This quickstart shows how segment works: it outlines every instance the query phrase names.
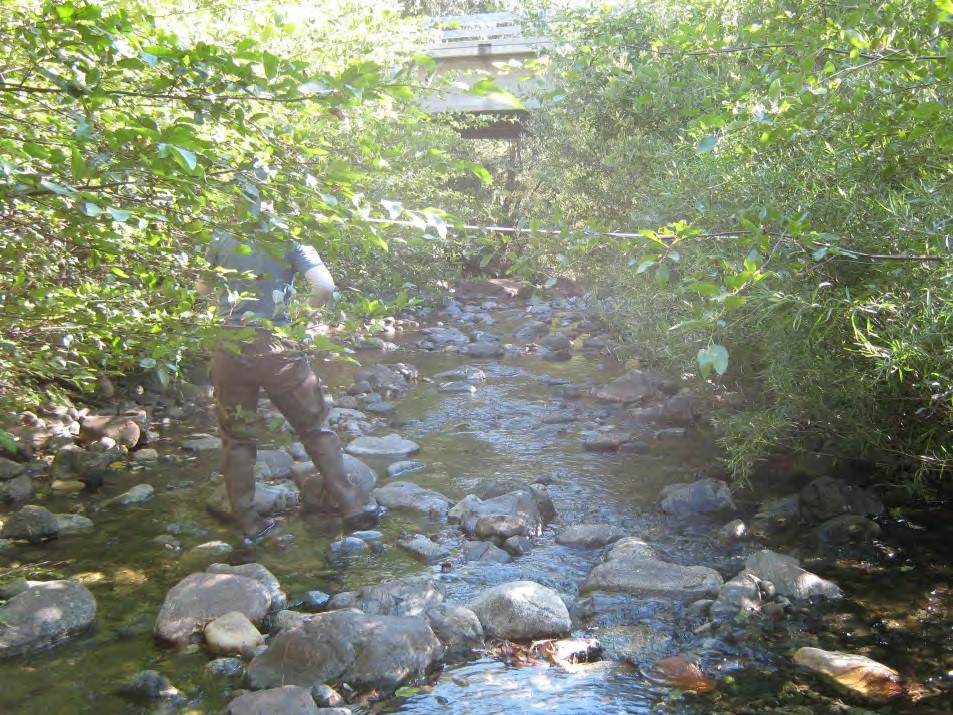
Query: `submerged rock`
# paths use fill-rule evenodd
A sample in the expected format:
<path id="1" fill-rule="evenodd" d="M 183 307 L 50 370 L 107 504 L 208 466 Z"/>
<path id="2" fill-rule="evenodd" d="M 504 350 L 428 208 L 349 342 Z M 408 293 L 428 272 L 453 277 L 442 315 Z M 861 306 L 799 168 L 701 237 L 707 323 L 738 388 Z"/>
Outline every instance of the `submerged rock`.
<path id="1" fill-rule="evenodd" d="M 603 524 L 576 524 L 565 529 L 557 535 L 556 542 L 561 545 L 586 549 L 603 547 L 624 537 L 625 533 L 617 527 Z"/>
<path id="2" fill-rule="evenodd" d="M 883 503 L 870 491 L 859 487 L 852 486 L 843 481 L 827 477 L 821 477 L 814 480 L 800 492 L 800 512 L 802 517 L 809 522 L 821 522 L 831 518 L 847 514 L 854 514 L 862 516 L 876 516 L 884 511 Z"/>
<path id="3" fill-rule="evenodd" d="M 390 434 L 382 437 L 365 436 L 359 437 L 348 444 L 346 451 L 356 456 L 387 457 L 393 458 L 406 456 L 414 454 L 420 450 L 420 446 L 414 442 L 403 438 L 396 434 Z"/>
<path id="4" fill-rule="evenodd" d="M 26 505 L 14 513 L 3 525 L 2 536 L 9 539 L 25 539 L 35 543 L 58 537 L 60 526 L 55 515 L 43 507 L 35 505 Z"/>
<path id="5" fill-rule="evenodd" d="M 602 387 L 594 388 L 593 395 L 600 399 L 618 403 L 653 402 L 673 393 L 677 390 L 676 384 L 662 373 L 648 370 L 641 370 L 635 369 Z"/>
<path id="6" fill-rule="evenodd" d="M 662 509 L 667 513 L 681 517 L 731 511 L 736 509 L 728 484 L 723 481 L 706 478 L 690 484 L 678 484 L 667 487 L 662 491 Z"/>
<path id="7" fill-rule="evenodd" d="M 81 584 L 65 580 L 31 583 L 28 588 L 13 597 L 0 608 L 0 658 L 16 657 L 36 652 L 54 646 L 72 635 L 86 630 L 94 621 L 96 614 L 96 601 L 87 588 Z"/>
<path id="8" fill-rule="evenodd" d="M 442 516 L 448 512 L 449 502 L 448 498 L 438 492 L 421 487 L 413 482 L 401 481 L 393 481 L 373 490 L 372 494 L 379 505 L 389 508 L 407 509 L 428 514 L 436 512 Z"/>
<path id="9" fill-rule="evenodd" d="M 557 592 L 533 581 L 515 581 L 489 589 L 472 601 L 468 606 L 478 617 L 487 635 L 510 640 L 525 640 L 563 636 L 572 629 L 568 610 Z"/>
<path id="10" fill-rule="evenodd" d="M 430 576 L 413 576 L 392 580 L 351 592 L 344 592 L 334 595 L 329 604 L 329 609 L 356 608 L 370 615 L 401 615 L 414 616 L 423 614 L 426 609 L 443 602 L 444 596 Z"/>
<path id="11" fill-rule="evenodd" d="M 423 617 L 370 615 L 355 609 L 344 609 L 306 617 L 299 625 L 286 628 L 279 633 L 265 652 L 255 657 L 248 669 L 248 682 L 254 688 L 270 688 L 284 683 L 306 687 L 330 681 L 343 681 L 355 688 L 375 688 L 391 690 L 406 682 L 423 676 L 443 655 L 442 646 Z"/>
<path id="12" fill-rule="evenodd" d="M 228 705 L 228 715 L 320 715 L 321 711 L 317 707 L 308 688 L 292 685 L 286 685 L 278 687 L 242 694 Z"/>
<path id="13" fill-rule="evenodd" d="M 409 460 L 405 460 L 388 465 L 387 470 L 387 475 L 392 479 L 424 469 L 426 465 L 420 462 Z"/>
<path id="14" fill-rule="evenodd" d="M 145 670 L 140 672 L 129 681 L 118 688 L 119 694 L 133 701 L 151 701 L 176 698 L 181 694 L 171 683 L 168 678 L 153 670 Z"/>
<path id="15" fill-rule="evenodd" d="M 797 559 L 791 556 L 781 554 L 768 550 L 762 550 L 749 556 L 746 562 L 746 570 L 752 573 L 762 580 L 773 583 L 778 594 L 786 597 L 799 599 L 820 596 L 832 599 L 842 598 L 842 593 L 837 585 L 801 568 Z"/>
<path id="16" fill-rule="evenodd" d="M 436 563 L 445 560 L 451 556 L 451 551 L 441 544 L 435 542 L 426 536 L 421 534 L 416 534 L 413 538 L 409 539 L 401 540 L 397 542 L 398 547 L 429 563 Z"/>
<path id="17" fill-rule="evenodd" d="M 811 647 L 801 647 L 794 653 L 793 658 L 795 663 L 819 675 L 832 684 L 840 691 L 872 703 L 882 703 L 903 696 L 907 689 L 905 681 L 897 671 L 864 656 L 824 650 Z"/>

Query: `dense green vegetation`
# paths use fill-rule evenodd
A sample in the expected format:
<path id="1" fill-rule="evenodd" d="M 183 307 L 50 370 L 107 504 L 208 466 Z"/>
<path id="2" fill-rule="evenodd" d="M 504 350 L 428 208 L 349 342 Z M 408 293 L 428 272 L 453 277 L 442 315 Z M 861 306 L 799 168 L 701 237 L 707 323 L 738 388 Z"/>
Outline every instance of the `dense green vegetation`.
<path id="1" fill-rule="evenodd" d="M 612 290 L 608 313 L 637 356 L 683 369 L 693 360 L 702 375 L 721 373 L 743 393 L 750 409 L 719 421 L 737 474 L 745 477 L 757 459 L 776 447 L 801 446 L 882 459 L 914 482 L 947 469 L 953 456 L 953 352 L 950 241 L 953 128 L 949 103 L 953 4 L 946 0 L 884 0 L 876 3 L 726 0 L 647 0 L 626 7 L 563 14 L 551 20 L 548 30 L 558 40 L 552 63 L 560 82 L 553 101 L 536 115 L 520 183 L 521 217 L 542 224 L 558 209 L 567 232 L 557 237 L 534 236 L 523 254 L 527 269 L 595 281 Z M 642 232 L 635 238 L 608 237 L 580 231 L 587 228 Z"/>

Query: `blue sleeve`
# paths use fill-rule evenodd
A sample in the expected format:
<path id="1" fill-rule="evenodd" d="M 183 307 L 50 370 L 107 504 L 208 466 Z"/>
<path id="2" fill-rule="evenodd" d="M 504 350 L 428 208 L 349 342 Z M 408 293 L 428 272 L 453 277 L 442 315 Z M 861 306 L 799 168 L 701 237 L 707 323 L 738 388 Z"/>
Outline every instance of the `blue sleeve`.
<path id="1" fill-rule="evenodd" d="M 290 257 L 290 261 L 294 269 L 301 273 L 305 273 L 309 270 L 320 267 L 325 265 L 316 249 L 313 246 L 300 244 L 295 241 Z"/>

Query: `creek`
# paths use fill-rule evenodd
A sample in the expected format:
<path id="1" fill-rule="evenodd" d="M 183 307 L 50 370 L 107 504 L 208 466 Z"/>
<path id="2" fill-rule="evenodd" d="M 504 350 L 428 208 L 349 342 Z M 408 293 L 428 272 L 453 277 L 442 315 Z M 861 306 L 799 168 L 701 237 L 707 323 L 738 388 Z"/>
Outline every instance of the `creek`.
<path id="1" fill-rule="evenodd" d="M 412 349 L 408 335 L 397 353 L 360 353 L 361 362 L 412 363 L 424 377 L 470 363 L 487 373 L 472 395 L 439 392 L 435 384 L 419 380 L 397 401 L 387 429 L 420 443 L 423 470 L 401 478 L 444 493 L 453 503 L 490 479 L 545 480 L 558 515 L 528 553 L 505 565 L 463 561 L 455 550 L 451 569 L 425 565 L 394 545 L 401 532 L 438 533 L 447 525 L 413 513 L 391 509 L 381 523 L 383 553 L 332 554 L 330 544 L 342 536 L 338 519 L 292 512 L 282 518 L 282 538 L 268 540 L 251 554 L 193 548 L 217 540 L 235 544 L 233 534 L 205 510 L 205 499 L 220 480 L 217 450 L 186 456 L 178 446 L 185 434 L 216 429 L 207 412 L 161 427 L 157 450 L 173 457 L 142 469 L 124 469 L 90 497 L 50 495 L 41 503 L 53 512 L 71 512 L 81 500 L 96 530 L 37 545 L 21 544 L 3 556 L 6 572 L 79 578 L 99 602 L 94 628 L 42 654 L 0 662 L 0 713 L 214 713 L 225 711 L 229 691 L 242 683 L 204 674 L 209 657 L 202 649 L 176 653 L 157 646 L 151 631 L 166 592 L 182 578 L 217 561 L 262 563 L 277 577 L 290 599 L 315 589 L 334 594 L 404 576 L 431 572 L 451 603 L 465 603 L 486 588 L 514 580 L 534 580 L 557 591 L 572 603 L 603 550 L 560 547 L 554 535 L 572 524 L 609 524 L 651 542 L 665 561 L 712 566 L 728 579 L 743 568 L 745 556 L 763 545 L 717 539 L 723 520 L 676 520 L 659 510 L 659 492 L 665 485 L 691 480 L 717 459 L 718 449 L 704 427 L 648 439 L 640 453 L 608 454 L 583 451 L 579 424 L 588 420 L 611 422 L 614 410 L 588 396 L 586 386 L 606 384 L 625 370 L 596 352 L 553 363 L 532 355 L 485 360 Z M 926 703 L 886 705 L 880 712 L 949 712 L 953 651 L 951 644 L 949 526 L 934 513 L 909 511 L 883 519 L 877 557 L 831 559 L 811 568 L 841 586 L 847 596 L 839 605 L 811 604 L 801 615 L 780 623 L 743 623 L 706 632 L 683 606 L 647 601 L 636 608 L 634 623 L 643 628 L 647 659 L 691 652 L 720 686 L 710 694 L 683 693 L 656 681 L 631 662 L 615 660 L 561 667 L 538 663 L 518 667 L 492 654 L 445 668 L 425 687 L 368 706 L 372 711 L 426 715 L 542 712 L 563 713 L 779 713 L 850 712 L 834 693 L 793 670 L 788 651 L 807 640 L 830 648 L 864 652 L 937 691 Z M 185 695 L 182 702 L 144 705 L 128 702 L 115 689 L 145 668 L 160 671 Z M 154 500 L 121 508 L 106 502 L 141 481 L 156 487 Z M 354 366 L 337 363 L 322 368 L 322 378 L 336 395 L 353 380 Z M 779 484 L 736 495 L 743 516 Z M 575 635 L 599 638 L 606 627 L 588 628 L 574 611 Z M 509 335 L 522 304 L 489 329 Z M 564 383 L 583 387 L 582 397 L 567 400 L 558 393 Z M 183 548 L 173 551 L 152 539 L 172 532 Z M 369 462 L 387 484 L 383 462 Z M 559 424 L 558 416 L 573 412 L 577 421 Z"/>

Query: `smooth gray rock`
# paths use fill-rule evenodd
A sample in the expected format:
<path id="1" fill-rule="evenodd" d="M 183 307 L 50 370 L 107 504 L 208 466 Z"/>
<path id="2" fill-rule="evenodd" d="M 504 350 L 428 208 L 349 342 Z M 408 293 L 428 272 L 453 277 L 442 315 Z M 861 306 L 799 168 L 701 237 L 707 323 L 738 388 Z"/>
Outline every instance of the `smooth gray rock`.
<path id="1" fill-rule="evenodd" d="M 473 394 L 477 392 L 477 388 L 472 384 L 468 382 L 450 382 L 442 385 L 438 388 L 439 392 L 454 394 Z"/>
<path id="2" fill-rule="evenodd" d="M 388 465 L 387 470 L 388 477 L 395 479 L 401 476 L 422 470 L 427 466 L 420 462 L 409 460 L 404 460 Z"/>
<path id="3" fill-rule="evenodd" d="M 36 487 L 32 478 L 28 474 L 23 474 L 7 481 L 0 490 L 4 498 L 15 506 L 24 504 L 35 496 Z"/>
<path id="4" fill-rule="evenodd" d="M 334 553 L 345 555 L 355 554 L 369 550 L 369 546 L 364 540 L 352 536 L 348 536 L 331 543 L 329 548 Z"/>
<path id="5" fill-rule="evenodd" d="M 92 486 L 99 486 L 106 477 L 112 474 L 114 470 L 110 465 L 124 459 L 124 452 L 116 447 L 110 448 L 100 452 L 87 451 L 73 444 L 67 444 L 56 451 L 51 470 L 51 479 L 64 481 L 77 480 Z"/>
<path id="6" fill-rule="evenodd" d="M 398 615 L 415 616 L 423 614 L 427 608 L 442 603 L 444 596 L 430 576 L 411 576 L 392 580 L 351 592 L 343 592 L 333 596 L 329 605 L 329 609 L 355 608 L 369 615 Z"/>
<path id="7" fill-rule="evenodd" d="M 593 395 L 599 399 L 621 403 L 644 403 L 657 401 L 668 395 L 673 394 L 677 388 L 676 383 L 661 373 L 655 371 L 635 369 L 606 385 L 593 389 Z"/>
<path id="8" fill-rule="evenodd" d="M 449 558 L 451 554 L 450 550 L 443 545 L 435 542 L 426 536 L 421 534 L 416 534 L 410 539 L 401 540 L 397 542 L 397 546 L 428 563 L 437 563 Z"/>
<path id="9" fill-rule="evenodd" d="M 713 618 L 722 618 L 731 617 L 739 611 L 752 611 L 760 609 L 762 602 L 760 583 L 760 579 L 749 572 L 743 571 L 721 587 L 717 598 L 709 610 Z"/>
<path id="10" fill-rule="evenodd" d="M 0 457 L 0 481 L 7 481 L 25 474 L 27 469 L 25 464 L 2 457 Z"/>
<path id="11" fill-rule="evenodd" d="M 616 626 L 599 630 L 599 641 L 606 657 L 615 660 L 629 660 L 639 663 L 655 662 L 667 652 L 671 645 L 673 640 L 671 635 L 648 624 L 635 624 L 637 625 Z"/>
<path id="12" fill-rule="evenodd" d="M 216 450 L 221 449 L 221 439 L 215 436 L 203 433 L 198 433 L 190 435 L 188 439 L 182 441 L 181 446 L 183 450 L 191 452 L 198 452 Z"/>
<path id="13" fill-rule="evenodd" d="M 363 456 L 376 457 L 396 458 L 408 456 L 417 453 L 421 447 L 415 442 L 403 438 L 396 434 L 390 434 L 382 437 L 366 436 L 358 437 L 347 445 L 346 452 L 359 457 Z"/>
<path id="14" fill-rule="evenodd" d="M 477 615 L 471 609 L 457 605 L 441 604 L 427 609 L 424 615 L 432 630 L 443 646 L 446 660 L 470 657 L 476 649 L 483 648 L 484 640 L 483 628 Z"/>
<path id="15" fill-rule="evenodd" d="M 800 500 L 799 495 L 793 494 L 785 497 L 764 501 L 759 507 L 757 512 L 752 518 L 752 523 L 755 528 L 766 533 L 775 533 L 796 525 L 800 515 Z"/>
<path id="16" fill-rule="evenodd" d="M 464 353 L 470 357 L 479 358 L 490 358 L 502 356 L 504 352 L 502 345 L 498 342 L 493 342 L 481 341 L 469 344 L 464 349 Z"/>
<path id="17" fill-rule="evenodd" d="M 355 609 L 344 609 L 307 617 L 300 625 L 287 628 L 279 633 L 265 652 L 255 657 L 248 668 L 248 683 L 255 688 L 268 688 L 283 684 L 299 685 L 306 688 L 330 681 L 343 681 L 357 689 L 372 688 L 390 690 L 426 674 L 443 655 L 442 646 L 423 617 L 370 615 Z"/>
<path id="18" fill-rule="evenodd" d="M 506 539 L 503 544 L 503 549 L 513 556 L 523 556 L 532 552 L 533 548 L 533 541 L 527 537 L 516 535 Z"/>
<path id="19" fill-rule="evenodd" d="M 458 329 L 451 327 L 433 327 L 429 328 L 425 328 L 420 332 L 427 337 L 421 343 L 429 343 L 431 346 L 442 347 L 450 345 L 463 346 L 470 344 L 470 338 Z"/>
<path id="20" fill-rule="evenodd" d="M 57 528 L 59 536 L 90 532 L 94 527 L 94 523 L 87 517 L 77 514 L 54 514 L 57 522 Z"/>
<path id="21" fill-rule="evenodd" d="M 236 677 L 241 676 L 244 672 L 244 664 L 241 659 L 234 657 L 221 657 L 213 660 L 206 664 L 204 670 L 206 674 L 214 676 L 227 677 Z"/>
<path id="22" fill-rule="evenodd" d="M 34 543 L 38 543 L 49 539 L 56 538 L 59 532 L 59 523 L 55 515 L 43 507 L 35 505 L 26 505 L 15 512 L 4 524 L 1 534 L 4 538 L 13 539 L 25 539 Z"/>
<path id="23" fill-rule="evenodd" d="M 448 498 L 438 492 L 421 487 L 415 483 L 404 481 L 393 481 L 373 490 L 372 495 L 379 504 L 388 508 L 405 509 L 429 514 L 435 512 L 442 516 L 448 513 L 449 502 Z"/>
<path id="24" fill-rule="evenodd" d="M 282 449 L 258 449 L 256 459 L 256 479 L 284 479 L 291 475 L 294 460 L 291 454 Z"/>
<path id="25" fill-rule="evenodd" d="M 618 527 L 602 524 L 578 524 L 566 528 L 557 535 L 556 542 L 561 545 L 586 549 L 602 547 L 615 542 L 624 537 L 625 533 Z"/>
<path id="26" fill-rule="evenodd" d="M 149 484 L 140 484 L 133 487 L 129 490 L 116 498 L 115 502 L 121 505 L 127 505 L 141 503 L 149 500 L 153 498 L 155 494 L 155 489 Z"/>
<path id="27" fill-rule="evenodd" d="M 231 702 L 228 707 L 228 715 L 320 715 L 320 712 L 307 688 L 293 685 L 285 685 L 280 687 L 243 694 Z"/>
<path id="28" fill-rule="evenodd" d="M 434 380 L 443 381 L 441 380 L 454 381 L 481 382 L 486 379 L 486 373 L 482 370 L 471 365 L 466 365 L 446 371 L 434 375 Z"/>
<path id="29" fill-rule="evenodd" d="M 724 481 L 707 478 L 685 485 L 674 485 L 663 490 L 662 509 L 667 513 L 681 517 L 731 511 L 735 511 L 736 507 L 732 498 L 729 486 Z"/>
<path id="30" fill-rule="evenodd" d="M 746 569 L 762 580 L 773 583 L 779 595 L 797 599 L 821 596 L 831 599 L 839 599 L 843 594 L 837 585 L 801 568 L 796 558 L 765 549 L 750 555 L 746 562 Z"/>
<path id="31" fill-rule="evenodd" d="M 283 482 L 281 486 L 272 485 L 256 482 L 252 507 L 260 516 L 269 516 L 282 513 L 298 501 L 299 497 L 297 490 L 291 482 Z M 212 491 L 206 501 L 206 508 L 212 513 L 223 518 L 231 517 L 231 507 L 226 487 L 223 483 L 216 486 Z"/>
<path id="32" fill-rule="evenodd" d="M 509 553 L 489 542 L 479 541 L 468 541 L 464 550 L 466 561 L 476 561 L 490 563 L 508 563 L 512 561 L 512 557 Z"/>
<path id="33" fill-rule="evenodd" d="M 287 597 L 281 589 L 278 579 L 264 566 L 258 563 L 246 563 L 234 565 L 223 563 L 214 563 L 206 568 L 206 573 L 217 574 L 223 574 L 241 576 L 255 580 L 265 588 L 271 600 L 271 610 L 277 610 L 284 608 L 287 603 Z"/>
<path id="34" fill-rule="evenodd" d="M 36 652 L 54 646 L 72 635 L 86 630 L 94 621 L 96 614 L 96 600 L 85 586 L 71 581 L 60 580 L 47 582 L 30 582 L 29 587 L 12 598 L 0 608 L 0 658 L 16 657 Z"/>
<path id="35" fill-rule="evenodd" d="M 469 495 L 454 506 L 447 515 L 451 522 L 459 522 L 466 533 L 484 538 L 495 536 L 506 538 L 516 535 L 529 536 L 537 536 L 542 532 L 543 518 L 535 497 L 532 492 L 520 490 L 485 500 L 473 495 Z"/>
<path id="36" fill-rule="evenodd" d="M 157 618 L 154 631 L 158 639 L 180 646 L 187 646 L 196 630 L 200 631 L 208 621 L 233 611 L 241 612 L 256 625 L 260 625 L 272 606 L 272 598 L 267 588 L 258 581 L 244 576 L 222 573 L 193 573 L 182 580 L 168 592 Z"/>
<path id="37" fill-rule="evenodd" d="M 568 611 L 558 593 L 540 584 L 530 581 L 515 581 L 489 589 L 468 604 L 470 609 L 477 615 L 487 635 L 510 640 L 523 640 L 556 637 L 567 634 L 572 627 Z"/>

